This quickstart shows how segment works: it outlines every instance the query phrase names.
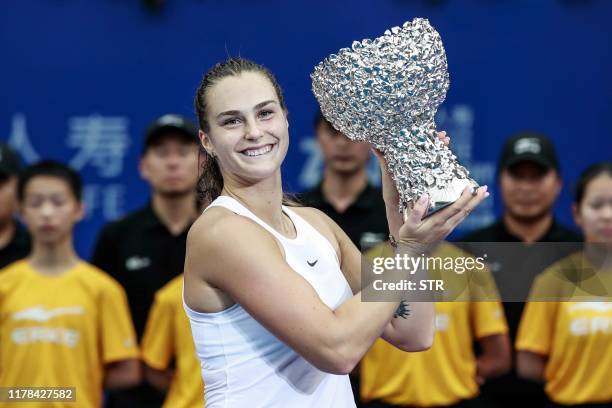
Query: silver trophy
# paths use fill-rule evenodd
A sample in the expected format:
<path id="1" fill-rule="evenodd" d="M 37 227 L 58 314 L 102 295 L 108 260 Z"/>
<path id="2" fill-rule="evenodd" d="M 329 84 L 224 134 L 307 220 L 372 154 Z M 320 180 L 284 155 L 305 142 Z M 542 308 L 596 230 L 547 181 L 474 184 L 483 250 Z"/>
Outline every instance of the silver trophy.
<path id="1" fill-rule="evenodd" d="M 400 211 L 410 208 L 416 199 L 427 193 L 430 197 L 428 215 L 452 203 L 459 197 L 466 186 L 477 187 L 477 183 L 468 176 L 469 171 L 459 164 L 450 149 L 438 139 L 434 119 L 437 108 L 444 100 L 449 86 L 449 79 L 446 56 L 440 36 L 426 19 L 417 18 L 412 21 L 386 31 L 384 35 L 373 40 L 354 41 L 351 48 L 341 48 L 337 54 L 332 54 L 317 65 L 311 75 L 313 91 L 320 105 L 323 115 L 335 128 L 353 140 L 369 142 L 383 153 L 400 195 Z"/>

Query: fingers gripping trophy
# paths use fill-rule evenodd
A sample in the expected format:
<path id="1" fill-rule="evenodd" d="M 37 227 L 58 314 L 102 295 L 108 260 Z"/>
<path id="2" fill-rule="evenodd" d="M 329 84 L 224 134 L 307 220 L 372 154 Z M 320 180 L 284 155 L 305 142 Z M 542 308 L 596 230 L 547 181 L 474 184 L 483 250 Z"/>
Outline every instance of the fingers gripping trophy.
<path id="1" fill-rule="evenodd" d="M 437 108 L 444 100 L 449 87 L 449 79 L 446 56 L 440 36 L 426 19 L 417 18 L 412 21 L 386 31 L 384 35 L 373 40 L 354 41 L 351 48 L 341 48 L 337 54 L 332 54 L 317 65 L 311 75 L 313 91 L 327 120 L 338 130 L 353 140 L 369 142 L 383 154 L 400 196 L 399 208 L 402 212 L 411 207 L 419 197 L 428 193 L 430 200 L 429 215 L 456 201 L 467 186 L 472 187 L 474 192 L 478 185 L 469 175 L 469 171 L 459 164 L 451 151 L 437 136 L 434 119 Z"/>

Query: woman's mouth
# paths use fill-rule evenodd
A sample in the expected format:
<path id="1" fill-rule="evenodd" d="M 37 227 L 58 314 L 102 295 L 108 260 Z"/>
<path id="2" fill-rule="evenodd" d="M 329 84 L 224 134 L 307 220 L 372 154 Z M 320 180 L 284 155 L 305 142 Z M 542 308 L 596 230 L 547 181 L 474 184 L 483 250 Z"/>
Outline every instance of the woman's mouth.
<path id="1" fill-rule="evenodd" d="M 255 157 L 264 155 L 272 151 L 273 148 L 275 144 L 269 144 L 259 147 L 258 147 L 246 149 L 240 152 L 240 153 L 245 155 L 249 157 Z"/>

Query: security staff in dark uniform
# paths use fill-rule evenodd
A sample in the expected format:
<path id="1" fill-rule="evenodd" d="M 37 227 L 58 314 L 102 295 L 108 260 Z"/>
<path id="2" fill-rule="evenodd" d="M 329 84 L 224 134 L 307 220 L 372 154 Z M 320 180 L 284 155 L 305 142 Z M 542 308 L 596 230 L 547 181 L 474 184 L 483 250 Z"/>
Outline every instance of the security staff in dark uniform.
<path id="1" fill-rule="evenodd" d="M 152 194 L 150 202 L 142 208 L 104 227 L 99 236 L 92 258 L 92 263 L 110 274 L 125 288 L 138 338 L 142 336 L 149 309 L 153 301 L 155 292 L 176 276 L 183 272 L 187 232 L 198 214 L 196 191 L 198 176 L 198 158 L 199 144 L 196 127 L 186 119 L 177 115 L 164 115 L 153 122 L 146 133 L 139 168 L 141 175 L 151 186 Z M 138 388 L 110 393 L 108 400 L 108 407 L 159 407 L 164 397 L 148 385 L 144 384 Z"/>
<path id="2" fill-rule="evenodd" d="M 543 246 L 525 244 L 546 242 L 563 243 L 578 243 L 583 240 L 577 232 L 561 225 L 554 219 L 553 208 L 562 187 L 558 158 L 552 143 L 545 135 L 531 132 L 521 132 L 509 138 L 503 146 L 498 166 L 498 180 L 504 207 L 502 217 L 492 225 L 475 231 L 459 239 L 458 245 L 479 256 L 486 253 L 502 299 L 526 299 L 533 279 L 537 274 L 579 245 L 564 244 Z M 488 382 L 481 389 L 482 397 L 491 401 L 491 406 L 514 406 L 521 402 L 530 402 L 538 406 L 543 406 L 545 399 L 542 387 L 519 379 L 514 372 Z M 524 303 L 520 302 L 504 302 L 504 309 L 508 323 L 510 339 L 514 342 Z M 497 242 L 514 243 L 505 245 L 493 244 Z"/>
<path id="3" fill-rule="evenodd" d="M 15 218 L 15 213 L 17 209 L 17 186 L 18 176 L 21 169 L 21 165 L 17 154 L 6 144 L 0 142 L 0 269 L 16 261 L 25 257 L 29 254 L 31 245 L 29 233 L 26 230 Z"/>

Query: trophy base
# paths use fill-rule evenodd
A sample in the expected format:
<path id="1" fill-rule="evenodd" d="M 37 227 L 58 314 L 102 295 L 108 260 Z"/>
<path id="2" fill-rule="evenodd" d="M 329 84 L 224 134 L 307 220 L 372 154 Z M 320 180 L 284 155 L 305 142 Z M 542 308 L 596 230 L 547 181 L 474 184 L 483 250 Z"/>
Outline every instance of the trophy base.
<path id="1" fill-rule="evenodd" d="M 451 182 L 445 189 L 439 189 L 435 188 L 428 191 L 430 198 L 430 205 L 424 217 L 427 217 L 447 207 L 453 203 L 459 198 L 466 187 L 472 187 L 472 194 L 476 194 L 476 189 L 480 186 L 473 179 L 469 178 L 462 179 L 454 178 Z"/>
<path id="2" fill-rule="evenodd" d="M 443 189 L 433 188 L 427 191 L 430 198 L 430 204 L 423 218 L 426 218 L 449 206 L 459 198 L 466 187 L 472 187 L 472 194 L 476 194 L 476 189 L 480 186 L 473 179 L 469 178 L 462 179 L 456 178 L 451 181 L 447 187 Z M 411 208 L 413 203 L 412 202 L 410 206 Z"/>
<path id="3" fill-rule="evenodd" d="M 455 201 L 449 201 L 445 202 L 438 202 L 434 205 L 430 205 L 425 214 L 423 218 L 426 218 L 443 209 L 450 205 Z"/>

